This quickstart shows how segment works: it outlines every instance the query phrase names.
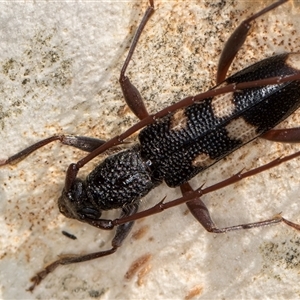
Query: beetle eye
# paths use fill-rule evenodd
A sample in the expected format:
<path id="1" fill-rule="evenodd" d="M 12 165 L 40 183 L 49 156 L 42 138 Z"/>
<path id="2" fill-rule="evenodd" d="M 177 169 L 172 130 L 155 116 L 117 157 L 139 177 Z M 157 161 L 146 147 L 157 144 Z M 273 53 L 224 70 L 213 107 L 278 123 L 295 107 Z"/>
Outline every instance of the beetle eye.
<path id="1" fill-rule="evenodd" d="M 78 212 L 78 213 L 83 215 L 84 218 L 97 219 L 99 219 L 101 215 L 101 211 L 100 213 L 99 211 L 92 208 L 86 207 L 84 208 L 83 208 L 79 211 Z"/>

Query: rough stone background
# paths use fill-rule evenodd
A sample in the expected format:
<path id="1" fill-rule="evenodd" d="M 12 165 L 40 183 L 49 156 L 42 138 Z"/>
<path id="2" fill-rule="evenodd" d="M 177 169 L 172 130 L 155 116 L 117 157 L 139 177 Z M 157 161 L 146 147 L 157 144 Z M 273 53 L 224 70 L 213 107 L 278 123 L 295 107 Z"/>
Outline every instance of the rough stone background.
<path id="1" fill-rule="evenodd" d="M 67 165 L 84 156 L 80 151 L 54 143 L 33 154 L 16 166 L 8 166 L 0 169 L 0 295 L 2 299 L 186 299 L 299 298 L 300 244 L 300 233 L 284 225 L 280 225 L 219 235 L 207 233 L 193 218 L 184 205 L 137 222 L 132 233 L 118 252 L 112 256 L 76 265 L 61 267 L 43 281 L 32 294 L 25 291 L 30 285 L 29 280 L 35 273 L 62 254 L 85 253 L 108 249 L 113 233 L 100 231 L 60 215 L 56 203 L 62 189 Z M 147 6 L 147 1 L 48 1 L 0 2 L 0 160 L 41 139 L 60 133 L 94 136 L 107 139 L 121 132 L 137 121 L 124 103 L 118 81 L 119 72 L 135 29 Z M 156 0 L 156 9 L 143 34 L 128 73 L 143 96 L 150 112 L 154 112 L 188 95 L 198 94 L 214 85 L 216 67 L 223 43 L 241 20 L 264 7 L 267 1 L 162 1 Z M 299 160 L 296 159 L 274 169 L 203 197 L 217 225 L 221 227 L 267 219 L 280 212 L 289 219 L 300 224 L 299 186 Z M 265 57 L 278 53 L 299 51 L 300 12 L 299 3 L 291 1 L 258 20 L 230 72 L 238 70 Z M 228 177 L 242 169 L 248 170 L 278 157 L 299 150 L 299 145 L 285 145 L 256 140 L 191 181 L 196 188 L 206 181 L 206 186 Z M 143 207 L 149 207 L 166 196 L 168 201 L 179 196 L 179 189 L 172 190 L 163 185 L 144 198 Z M 299 113 L 295 114 L 280 127 L 299 125 Z M 76 235 L 78 240 L 71 240 L 60 234 L 63 229 Z M 98 162 L 94 161 L 80 172 L 82 177 Z M 110 212 L 109 217 L 117 215 Z"/>

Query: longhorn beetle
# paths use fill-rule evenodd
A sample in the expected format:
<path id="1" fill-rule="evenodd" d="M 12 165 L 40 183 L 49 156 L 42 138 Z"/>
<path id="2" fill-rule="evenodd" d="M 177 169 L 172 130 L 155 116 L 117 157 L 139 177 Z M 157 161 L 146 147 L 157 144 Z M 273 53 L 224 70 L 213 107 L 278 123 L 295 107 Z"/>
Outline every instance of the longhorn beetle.
<path id="1" fill-rule="evenodd" d="M 122 134 L 106 142 L 98 139 L 79 136 L 60 135 L 47 138 L 0 162 L 0 166 L 17 163 L 36 150 L 53 141 L 60 141 L 62 144 L 72 146 L 90 153 L 75 164 L 71 164 L 68 168 L 64 188 L 58 202 L 60 212 L 66 216 L 84 222 L 101 229 L 112 229 L 117 226 L 111 249 L 84 255 L 66 256 L 52 263 L 32 278 L 33 284 L 29 289 L 31 291 L 51 272 L 60 265 L 86 261 L 112 254 L 120 247 L 132 228 L 134 221 L 185 202 L 193 215 L 209 232 L 219 233 L 241 229 L 247 229 L 282 222 L 298 230 L 300 226 L 280 216 L 264 221 L 221 228 L 215 226 L 206 207 L 199 197 L 203 195 L 275 166 L 300 155 L 300 152 L 274 161 L 266 165 L 244 173 L 238 173 L 227 179 L 207 188 L 201 187 L 193 191 L 188 181 L 197 174 L 206 169 L 232 152 L 259 136 L 270 140 L 282 142 L 298 142 L 300 138 L 300 130 L 296 128 L 281 130 L 271 129 L 300 107 L 300 53 L 291 53 L 274 56 L 263 60 L 225 79 L 228 69 L 247 36 L 253 20 L 288 1 L 281 0 L 269 6 L 243 21 L 230 37 L 225 45 L 219 61 L 217 76 L 217 86 L 207 92 L 188 97 L 150 116 L 139 92 L 126 75 L 126 71 L 144 27 L 154 10 L 154 2 L 150 0 L 150 4 L 139 26 L 120 74 L 120 84 L 127 104 L 140 121 Z M 171 187 L 180 186 L 183 196 L 170 202 L 162 201 L 148 210 L 137 212 L 140 199 L 164 181 Z M 79 169 L 103 152 L 124 142 L 126 138 L 140 129 L 139 142 L 128 149 L 110 156 L 101 162 L 84 180 L 77 178 Z M 101 212 L 109 209 L 121 209 L 120 218 L 113 220 L 101 219 Z"/>

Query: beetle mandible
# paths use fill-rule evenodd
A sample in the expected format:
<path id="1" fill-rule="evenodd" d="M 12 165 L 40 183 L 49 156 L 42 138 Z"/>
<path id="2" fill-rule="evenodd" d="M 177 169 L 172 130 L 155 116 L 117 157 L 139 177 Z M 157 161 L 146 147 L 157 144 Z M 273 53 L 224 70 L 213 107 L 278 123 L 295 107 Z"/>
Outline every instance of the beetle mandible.
<path id="1" fill-rule="evenodd" d="M 185 182 L 203 169 L 209 166 L 241 145 L 245 143 L 233 138 L 235 130 L 241 126 L 240 120 L 246 126 L 242 119 L 238 119 L 238 124 L 230 123 L 227 117 L 231 119 L 235 109 L 234 105 L 229 105 L 224 112 L 222 105 L 223 96 L 218 97 L 217 94 L 213 105 L 210 100 L 205 105 L 203 101 L 201 104 L 179 109 L 173 114 L 168 116 L 163 119 L 159 119 L 152 125 L 148 125 L 140 134 L 141 146 L 135 146 L 130 149 L 109 158 L 103 163 L 109 165 L 108 169 L 112 169 L 110 164 L 120 164 L 120 170 L 126 173 L 128 168 L 134 165 L 139 169 L 133 169 L 134 174 L 129 174 L 125 179 L 124 177 L 118 178 L 119 173 L 107 173 L 101 174 L 101 182 L 102 181 L 112 176 L 113 181 L 125 182 L 129 185 L 137 180 L 130 192 L 134 194 L 130 199 L 124 198 L 129 194 L 126 186 L 122 195 L 119 182 L 114 188 L 110 188 L 109 182 L 105 182 L 106 191 L 103 187 L 102 193 L 108 193 L 107 197 L 115 200 L 121 195 L 118 203 L 112 201 L 110 205 L 105 199 L 99 208 L 103 210 L 124 207 L 123 212 L 124 216 L 133 215 L 137 208 L 135 205 L 139 200 L 143 196 L 151 189 L 164 180 L 171 186 L 175 186 L 182 185 L 183 193 L 189 194 L 189 187 Z M 185 155 L 181 157 L 177 156 L 169 161 L 169 149 L 159 158 L 152 150 L 157 149 L 157 146 L 150 146 L 150 142 L 157 143 L 156 139 L 159 135 L 160 128 L 155 132 L 160 123 L 165 127 L 167 133 L 173 132 L 175 134 L 169 136 L 169 140 L 161 142 L 167 145 L 181 130 L 186 128 L 188 122 L 193 118 L 192 115 L 198 115 L 198 109 L 194 109 L 200 105 L 203 105 L 200 111 L 209 110 L 213 107 L 213 114 L 209 113 L 204 118 L 210 122 L 215 119 L 216 123 L 212 126 L 216 128 L 223 117 L 227 120 L 223 121 L 228 125 L 227 132 L 233 130 L 229 136 L 221 132 L 224 128 L 214 136 L 216 131 L 212 132 L 212 139 L 208 138 L 208 148 L 200 151 L 197 147 L 193 149 L 188 146 L 187 150 L 191 150 L 196 156 L 190 158 Z M 89 189 L 86 199 L 83 204 L 76 200 L 74 203 L 80 203 L 76 208 L 74 205 L 69 206 L 68 202 L 71 197 L 74 202 L 74 195 L 78 197 L 76 191 L 84 191 L 82 182 L 78 181 L 74 182 L 77 172 L 77 168 L 74 164 L 70 166 L 66 181 L 66 187 L 60 199 L 59 205 L 61 212 L 68 216 L 88 223 L 98 227 L 111 228 L 111 222 L 99 221 L 100 215 L 98 204 L 95 207 L 95 200 L 92 194 L 94 188 Z M 22 159 L 34 150 L 47 143 L 53 140 L 61 140 L 64 144 L 73 145 L 81 149 L 92 151 L 102 144 L 106 147 L 116 144 L 116 140 L 110 144 L 97 140 L 93 140 L 88 138 L 64 136 L 57 136 L 45 142 L 40 145 L 36 145 L 32 148 L 7 160 L 3 164 L 11 163 L 17 160 Z M 266 77 L 273 77 L 292 74 L 297 72 L 284 70 L 279 68 L 284 68 L 289 64 L 292 68 L 287 67 L 290 70 L 294 69 L 295 56 L 282 56 L 274 58 L 272 62 L 268 60 L 260 64 L 264 70 L 268 65 L 281 64 L 275 71 L 268 73 Z M 140 97 L 136 96 L 135 101 L 132 101 L 136 92 L 135 88 L 127 82 L 124 76 L 120 79 L 122 80 L 124 93 L 129 93 L 129 105 L 140 119 L 145 120 L 148 116 L 147 111 L 141 105 Z M 113 249 L 94 256 L 102 256 L 113 253 L 120 245 L 127 234 L 132 224 L 125 224 L 123 227 L 120 222 L 112 225 L 120 225 L 118 234 L 114 241 Z M 216 150 L 216 157 L 211 152 L 210 143 L 217 136 L 221 138 L 218 141 L 222 144 L 228 144 L 228 142 L 232 142 L 227 149 Z M 193 207 L 202 204 L 201 199 L 196 199 L 194 204 L 191 200 L 189 206 L 193 213 L 202 224 L 206 222 L 209 216 L 205 212 L 203 217 L 198 215 Z M 253 138 L 271 128 L 284 118 L 288 113 L 284 111 L 284 116 L 277 116 L 274 122 L 265 126 L 263 129 L 249 137 L 246 137 L 247 141 Z M 63 264 L 86 260 L 83 256 L 78 258 L 60 261 L 46 270 L 46 274 L 60 264 Z M 173 177 L 171 172 L 176 168 L 180 168 L 180 165 L 171 164 L 180 161 L 181 164 L 186 157 L 190 164 L 176 172 Z M 217 81 L 220 82 L 225 78 L 227 68 L 220 64 L 221 68 Z M 194 102 L 209 97 L 213 96 L 214 90 L 210 94 L 202 95 L 198 98 L 186 99 Z M 36 285 L 44 277 L 45 273 L 41 272 L 34 280 Z M 259 91 L 274 93 L 274 90 L 260 87 Z M 232 82 L 247 82 L 252 79 L 246 77 Z M 248 128 L 249 132 L 258 130 L 251 124 Z M 98 168 L 89 178 L 100 175 Z M 273 140 L 275 132 L 265 137 Z M 283 79 L 281 92 L 287 84 Z M 132 210 L 126 210 L 129 208 L 128 203 L 133 203 Z M 225 63 L 230 65 L 230 59 L 225 58 Z M 186 101 L 185 104 L 179 104 L 183 107 L 191 104 Z M 248 117 L 248 123 L 251 123 L 251 113 Z M 92 179 L 90 179 L 89 188 L 93 185 Z M 289 106 L 288 111 L 297 108 Z M 152 12 L 153 8 L 149 8 L 148 15 Z M 177 155 L 180 151 L 176 147 L 175 151 Z M 98 155 L 98 152 L 93 152 L 92 156 Z M 198 130 L 203 129 L 203 122 Z M 228 53 L 228 49 L 225 48 L 224 53 Z M 212 223 L 206 228 L 211 229 Z M 81 164 L 85 164 L 90 157 Z M 105 170 L 102 163 L 101 170 Z M 288 138 L 291 139 L 291 130 Z M 285 141 L 284 137 L 278 140 Z M 128 160 L 123 167 L 122 163 Z M 183 143 L 191 143 L 188 141 L 183 141 Z M 298 91 L 296 82 L 295 90 Z M 239 96 L 244 93 L 239 91 Z M 275 73 L 278 69 L 281 73 Z M 259 81 L 262 78 L 254 78 Z M 212 129 L 204 129 L 206 132 Z M 177 175 L 181 176 L 176 180 Z M 171 112 L 171 107 L 167 109 Z M 163 141 L 158 138 L 158 142 Z M 231 230 L 227 227 L 226 231 Z M 118 137 L 117 140 L 123 140 Z M 148 20 L 147 16 L 144 20 Z M 162 114 L 166 114 L 165 110 Z M 154 133 L 150 132 L 154 129 Z M 180 142 L 180 138 L 176 141 Z M 164 150 L 161 145 L 161 150 Z M 231 95 L 233 91 L 232 86 Z M 235 129 L 228 129 L 231 127 Z"/>

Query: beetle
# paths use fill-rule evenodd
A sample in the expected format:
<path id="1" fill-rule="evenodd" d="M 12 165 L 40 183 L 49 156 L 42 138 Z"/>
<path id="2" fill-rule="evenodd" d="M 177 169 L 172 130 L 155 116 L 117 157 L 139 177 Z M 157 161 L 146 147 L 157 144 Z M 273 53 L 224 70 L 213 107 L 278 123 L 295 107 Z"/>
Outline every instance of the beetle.
<path id="1" fill-rule="evenodd" d="M 65 141 L 64 142 L 68 144 L 71 144 L 72 143 L 71 138 L 67 137 Z M 89 215 L 89 212 L 92 216 L 94 212 L 92 210 L 87 212 Z M 61 210 L 64 210 L 64 208 L 61 208 Z M 90 142 L 89 140 L 89 144 L 90 146 Z M 82 141 L 82 139 L 79 140 Z M 76 139 L 75 142 L 77 142 Z M 176 127 L 175 125 L 174 127 Z M 148 128 L 150 128 L 149 126 Z"/>

